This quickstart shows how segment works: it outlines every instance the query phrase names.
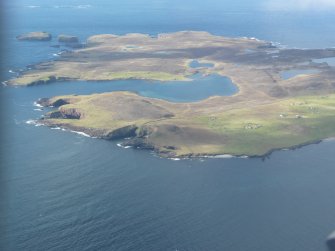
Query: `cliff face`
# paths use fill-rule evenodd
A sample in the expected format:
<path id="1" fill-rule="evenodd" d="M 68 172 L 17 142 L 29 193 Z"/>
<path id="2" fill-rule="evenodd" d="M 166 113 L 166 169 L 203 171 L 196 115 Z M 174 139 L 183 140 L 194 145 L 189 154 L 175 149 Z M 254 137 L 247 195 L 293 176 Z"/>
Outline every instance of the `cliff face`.
<path id="1" fill-rule="evenodd" d="M 80 119 L 84 117 L 84 114 L 78 110 L 73 108 L 64 109 L 62 108 L 57 111 L 52 112 L 46 115 L 46 118 L 55 119 Z"/>
<path id="2" fill-rule="evenodd" d="M 136 135 L 137 126 L 133 125 L 129 125 L 129 126 L 122 127 L 111 132 L 107 134 L 104 138 L 109 140 L 122 139 L 130 137 L 135 137 Z"/>
<path id="3" fill-rule="evenodd" d="M 52 35 L 51 34 L 46 32 L 42 32 L 38 31 L 39 32 L 31 32 L 20 35 L 16 37 L 18 40 L 25 41 L 23 40 L 30 41 L 50 41 L 52 39 Z"/>
<path id="4" fill-rule="evenodd" d="M 53 101 L 48 98 L 42 98 L 38 100 L 37 103 L 45 107 L 51 107 L 51 106 L 55 107 L 59 107 L 63 105 L 69 104 L 70 102 L 69 100 L 63 99 L 61 98 L 54 101 Z"/>

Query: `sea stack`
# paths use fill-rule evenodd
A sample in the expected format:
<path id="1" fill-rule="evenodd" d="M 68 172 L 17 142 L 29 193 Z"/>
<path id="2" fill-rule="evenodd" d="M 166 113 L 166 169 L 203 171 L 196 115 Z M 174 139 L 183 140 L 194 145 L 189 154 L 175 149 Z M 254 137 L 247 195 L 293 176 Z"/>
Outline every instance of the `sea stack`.
<path id="1" fill-rule="evenodd" d="M 329 251 L 335 251 L 335 230 L 332 234 L 331 233 L 327 239 L 327 244 Z"/>
<path id="2" fill-rule="evenodd" d="M 50 41 L 52 39 L 52 35 L 49 33 L 41 31 L 36 31 L 38 32 L 31 32 L 20 35 L 16 37 L 18 40 L 22 41 L 26 40 L 27 41 Z"/>

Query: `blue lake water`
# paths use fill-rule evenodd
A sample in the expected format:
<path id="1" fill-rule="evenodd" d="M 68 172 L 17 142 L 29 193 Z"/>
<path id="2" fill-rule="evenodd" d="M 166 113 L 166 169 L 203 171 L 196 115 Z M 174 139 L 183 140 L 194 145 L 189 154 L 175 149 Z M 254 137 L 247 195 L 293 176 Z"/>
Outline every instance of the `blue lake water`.
<path id="1" fill-rule="evenodd" d="M 214 64 L 210 63 L 201 63 L 197 60 L 192 60 L 189 66 L 193 68 L 199 68 L 203 67 L 206 68 L 210 68 L 214 66 Z"/>
<path id="2" fill-rule="evenodd" d="M 308 70 L 289 70 L 280 72 L 280 74 L 281 78 L 286 80 L 300 75 L 304 75 L 315 74 L 319 72 L 318 70 L 310 70 L 306 69 Z"/>
<path id="3" fill-rule="evenodd" d="M 34 93 L 40 96 L 39 98 L 44 97 L 44 90 L 49 89 L 48 97 L 54 96 L 58 93 L 62 95 L 67 94 L 87 95 L 87 94 L 108 92 L 117 91 L 131 91 L 147 97 L 164 99 L 164 100 L 176 102 L 193 102 L 205 99 L 209 97 L 217 95 L 222 96 L 230 96 L 238 92 L 237 86 L 233 84 L 229 78 L 215 74 L 204 76 L 200 74 L 196 74 L 189 77 L 190 81 L 158 81 L 136 80 L 101 81 L 71 81 L 31 87 L 34 91 Z"/>
<path id="4" fill-rule="evenodd" d="M 183 95 L 179 96 L 168 86 L 140 81 L 62 83 L 24 88 L 0 88 L 3 116 L 0 121 L 2 130 L 1 152 L 3 156 L 0 180 L 1 207 L 0 236 L 0 251 L 34 250 L 172 250 L 287 251 L 326 251 L 325 238 L 335 227 L 335 157 L 335 141 L 329 141 L 291 151 L 279 151 L 264 159 L 199 159 L 174 161 L 160 158 L 147 151 L 120 148 L 113 142 L 88 138 L 73 133 L 25 124 L 27 120 L 39 118 L 42 114 L 33 104 L 38 98 L 66 94 L 80 94 L 123 89 L 136 91 L 143 95 L 174 99 L 180 102 L 201 99 L 224 90 L 225 83 L 215 81 L 216 76 L 209 76 L 204 84 L 211 90 L 205 90 L 200 86 L 192 93 L 192 82 L 184 83 Z M 88 35 L 103 33 L 117 33 L 140 32 L 152 34 L 185 30 L 205 30 L 216 34 L 254 37 L 278 42 L 294 47 L 333 47 L 335 43 L 334 16 L 332 12 L 299 12 L 265 11 L 260 8 L 260 0 L 248 1 L 187 1 L 126 0 L 122 1 L 64 0 L 14 0 L 7 3 L 5 13 L 8 18 L 6 28 L 1 35 L 9 40 L 4 45 L 7 54 L 3 56 L 5 73 L 1 75 L 1 82 L 11 77 L 10 69 L 17 70 L 44 60 L 52 60 L 59 49 L 48 47 L 56 42 L 36 43 L 19 42 L 14 39 L 16 35 L 33 30 L 46 30 L 56 35 L 62 33 L 77 35 L 84 41 Z M 186 93 L 189 84 L 190 95 Z"/>

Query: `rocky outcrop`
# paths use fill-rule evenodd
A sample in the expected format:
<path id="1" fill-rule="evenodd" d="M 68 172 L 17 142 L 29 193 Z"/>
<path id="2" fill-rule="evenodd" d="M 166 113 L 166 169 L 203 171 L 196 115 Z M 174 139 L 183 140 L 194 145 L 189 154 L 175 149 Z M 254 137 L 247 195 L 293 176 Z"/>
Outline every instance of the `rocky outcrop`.
<path id="1" fill-rule="evenodd" d="M 58 42 L 62 44 L 64 46 L 74 49 L 80 49 L 85 47 L 85 45 L 79 42 L 79 38 L 75 36 L 69 35 L 65 35 L 63 34 L 58 36 Z"/>
<path id="2" fill-rule="evenodd" d="M 327 239 L 327 244 L 329 251 L 335 251 L 335 230 Z"/>
<path id="3" fill-rule="evenodd" d="M 48 98 L 40 98 L 36 103 L 44 107 L 46 107 L 50 106 L 50 99 Z"/>
<path id="4" fill-rule="evenodd" d="M 153 134 L 153 130 L 154 130 L 152 127 L 148 126 L 142 126 L 138 128 L 137 133 L 137 137 L 142 138 L 147 138 L 152 132 Z"/>
<path id="5" fill-rule="evenodd" d="M 85 115 L 76 109 L 72 108 L 67 108 L 69 109 L 61 109 L 57 111 L 49 112 L 51 113 L 47 114 L 46 118 L 55 119 L 79 119 L 83 117 Z"/>
<path id="6" fill-rule="evenodd" d="M 148 150 L 152 150 L 154 151 L 161 156 L 167 157 L 170 158 L 175 156 L 175 155 L 174 151 L 177 150 L 177 147 L 169 145 L 158 146 L 149 140 L 150 135 L 153 133 L 155 129 L 149 126 L 140 126 L 136 131 L 136 135 L 123 141 L 122 145 L 126 146 L 130 146 L 135 148 Z"/>
<path id="7" fill-rule="evenodd" d="M 44 107 L 59 107 L 63 105 L 70 104 L 70 101 L 67 99 L 62 99 L 62 98 L 54 100 L 53 99 L 45 98 L 40 98 L 36 103 Z"/>
<path id="8" fill-rule="evenodd" d="M 136 138 L 138 137 L 130 139 L 124 141 L 122 144 L 122 145 L 126 146 L 130 146 L 136 148 L 150 150 L 154 150 L 155 148 L 155 146 L 150 143 L 143 138 Z"/>
<path id="9" fill-rule="evenodd" d="M 65 99 L 61 98 L 55 100 L 53 99 L 45 98 L 41 98 L 36 102 L 42 106 L 47 107 L 59 107 L 68 104 L 70 104 L 70 100 L 69 99 Z"/>
<path id="10" fill-rule="evenodd" d="M 20 35 L 16 37 L 18 40 L 22 41 L 26 40 L 27 41 L 50 41 L 52 39 L 52 35 L 50 33 L 44 32 L 30 32 L 28 33 L 27 33 Z"/>
<path id="11" fill-rule="evenodd" d="M 78 37 L 70 35 L 66 35 L 62 34 L 63 35 L 59 35 L 58 38 L 58 42 L 63 43 L 79 43 L 79 41 Z"/>
<path id="12" fill-rule="evenodd" d="M 135 137 L 136 135 L 137 126 L 135 125 L 131 125 L 127 126 L 114 130 L 103 137 L 104 138 L 108 140 L 122 139 L 131 137 Z"/>
<path id="13" fill-rule="evenodd" d="M 51 106 L 58 107 L 68 104 L 70 103 L 66 100 L 64 99 L 58 99 L 52 103 L 51 102 Z"/>

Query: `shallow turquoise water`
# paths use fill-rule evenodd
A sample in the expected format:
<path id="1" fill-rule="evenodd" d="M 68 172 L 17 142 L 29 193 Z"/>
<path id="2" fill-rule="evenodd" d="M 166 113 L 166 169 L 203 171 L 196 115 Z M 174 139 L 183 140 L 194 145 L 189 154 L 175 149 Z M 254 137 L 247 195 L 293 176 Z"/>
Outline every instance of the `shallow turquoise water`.
<path id="1" fill-rule="evenodd" d="M 39 86 L 28 88 L 1 88 L 4 116 L 0 122 L 4 132 L 0 151 L 6 153 L 0 178 L 2 200 L 1 205 L 0 250 L 29 250 L 178 250 L 281 251 L 285 250 L 304 251 L 325 250 L 325 238 L 335 227 L 335 182 L 335 141 L 330 141 L 292 151 L 279 151 L 264 159 L 199 159 L 174 161 L 160 158 L 147 151 L 120 148 L 113 142 L 88 138 L 73 133 L 25 124 L 27 120 L 39 118 L 42 114 L 32 103 L 39 98 L 67 94 L 84 94 L 126 88 L 147 96 L 154 95 L 169 99 L 198 100 L 224 90 L 224 84 L 217 82 L 207 90 L 201 88 L 187 94 L 189 84 L 185 84 L 182 98 L 163 86 L 148 88 L 149 82 L 124 82 L 99 83 L 73 82 Z M 4 80 L 10 77 L 9 69 L 17 70 L 34 63 L 53 59 L 58 50 L 47 45 L 55 43 L 20 43 L 15 40 L 15 35 L 32 30 L 46 30 L 54 34 L 65 33 L 77 35 L 83 40 L 93 33 L 115 33 L 140 32 L 152 34 L 190 29 L 195 30 L 206 30 L 216 34 L 256 37 L 283 43 L 295 47 L 331 47 L 335 45 L 333 13 L 302 12 L 293 14 L 285 12 L 266 12 L 259 9 L 259 1 L 191 1 L 95 1 L 17 0 L 10 2 L 6 12 L 10 18 L 5 35 L 8 39 Z"/>

